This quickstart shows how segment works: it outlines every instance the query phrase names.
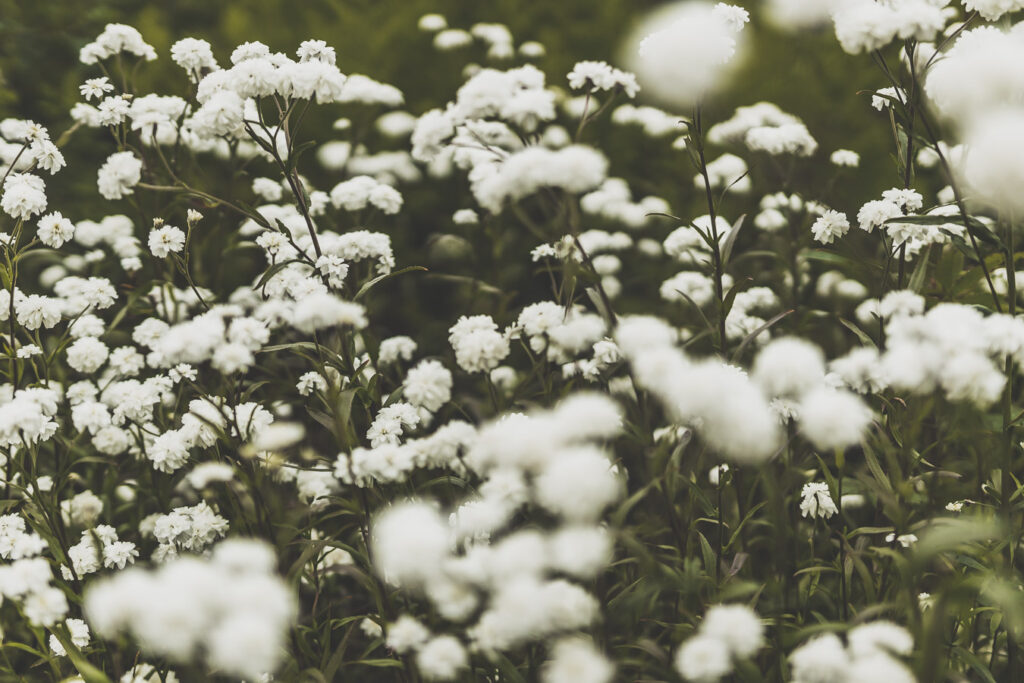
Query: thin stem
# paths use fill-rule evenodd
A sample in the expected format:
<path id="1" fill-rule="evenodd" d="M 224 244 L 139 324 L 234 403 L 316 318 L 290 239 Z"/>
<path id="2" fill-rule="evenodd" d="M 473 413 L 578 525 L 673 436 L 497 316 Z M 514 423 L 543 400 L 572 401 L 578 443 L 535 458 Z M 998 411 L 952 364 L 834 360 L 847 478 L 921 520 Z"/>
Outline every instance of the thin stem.
<path id="1" fill-rule="evenodd" d="M 718 308 L 718 317 L 717 324 L 718 330 L 719 352 L 724 354 L 726 340 L 725 325 L 725 316 L 722 261 L 717 228 L 717 213 L 711 184 L 707 169 L 704 147 L 702 121 L 702 109 L 699 104 L 695 110 L 692 140 L 696 148 L 698 162 L 698 169 L 703 181 L 710 220 L 710 230 L 712 257 L 713 277 Z"/>

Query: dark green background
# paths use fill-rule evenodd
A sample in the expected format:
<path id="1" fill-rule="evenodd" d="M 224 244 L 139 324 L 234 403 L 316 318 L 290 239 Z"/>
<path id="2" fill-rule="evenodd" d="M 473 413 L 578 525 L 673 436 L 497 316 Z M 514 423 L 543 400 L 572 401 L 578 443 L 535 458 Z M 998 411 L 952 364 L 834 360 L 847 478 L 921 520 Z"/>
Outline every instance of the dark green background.
<path id="1" fill-rule="evenodd" d="M 56 136 L 71 123 L 67 111 L 78 99 L 78 85 L 99 70 L 77 63 L 78 50 L 112 21 L 134 25 L 156 49 L 161 58 L 138 69 L 140 92 L 186 95 L 187 81 L 169 57 L 170 45 L 189 35 L 209 40 L 222 66 L 235 45 L 254 39 L 291 54 L 303 39 L 320 38 L 335 47 L 342 72 L 363 73 L 403 89 L 409 110 L 417 115 L 450 99 L 462 81 L 461 70 L 468 61 L 485 61 L 482 47 L 441 54 L 431 47 L 431 36 L 417 30 L 417 19 L 426 12 L 442 12 L 453 27 L 467 28 L 479 21 L 506 23 L 518 43 L 536 39 L 546 45 L 548 55 L 539 62 L 553 84 L 566 87 L 565 75 L 579 59 L 614 59 L 627 35 L 645 11 L 661 4 L 650 0 L 255 0 L 224 2 L 213 0 L 113 0 L 91 3 L 62 0 L 0 0 L 0 116 L 28 117 L 50 126 Z M 844 55 L 828 27 L 794 35 L 777 32 L 758 20 L 758 2 L 746 1 L 753 14 L 747 57 L 728 89 L 709 103 L 705 120 L 711 123 L 729 116 L 736 106 L 768 100 L 803 118 L 821 146 L 814 160 L 799 160 L 783 178 L 763 159 L 751 161 L 751 174 L 759 191 L 794 190 L 848 212 L 900 182 L 889 156 L 889 118 L 871 109 L 868 90 L 886 85 L 869 58 Z M 388 231 L 394 242 L 399 265 L 427 265 L 434 274 L 454 274 L 495 284 L 507 296 L 491 298 L 476 289 L 421 275 L 406 276 L 379 288 L 388 305 L 373 316 L 381 334 L 418 332 L 422 338 L 444 340 L 444 331 L 459 314 L 474 312 L 502 313 L 545 297 L 546 276 L 533 275 L 527 254 L 537 241 L 506 215 L 495 228 L 500 239 L 465 233 L 471 245 L 438 239 L 439 233 L 454 232 L 450 213 L 467 205 L 465 181 L 458 179 L 403 188 L 407 208 L 400 216 L 373 227 Z M 703 197 L 692 188 L 693 171 L 684 155 L 668 149 L 668 140 L 655 140 L 601 120 L 587 130 L 585 142 L 599 145 L 612 159 L 611 174 L 627 178 L 638 195 L 655 194 L 667 198 L 678 216 L 706 214 Z M 107 202 L 96 194 L 95 171 L 114 147 L 105 131 L 79 131 L 64 149 L 70 168 L 47 181 L 51 207 L 76 220 L 130 211 L 125 202 Z M 262 266 L 262 258 L 232 253 L 227 265 L 224 244 L 214 236 L 215 215 L 203 223 L 211 239 L 195 243 L 196 281 L 222 293 L 251 280 Z M 628 266 L 623 282 L 628 296 L 621 303 L 624 310 L 644 310 L 657 295 L 655 279 L 641 266 Z M 303 125 L 304 135 L 322 142 L 337 137 L 329 125 L 338 116 L 355 114 L 338 104 L 312 108 Z M 828 163 L 829 153 L 840 146 L 861 152 L 861 168 L 840 173 Z M 300 168 L 320 189 L 329 190 L 341 177 L 321 170 L 310 155 Z M 231 174 L 204 160 L 199 183 L 216 194 L 226 190 L 218 184 Z M 730 218 L 757 212 L 758 190 L 748 197 L 729 198 L 724 211 Z M 662 239 L 674 226 L 666 222 L 650 235 Z M 237 224 L 224 214 L 226 230 L 216 230 L 221 238 Z M 246 192 L 244 176 L 227 193 Z M 371 140 L 372 151 L 395 142 Z M 585 227 L 619 228 L 593 222 Z M 664 263 L 664 278 L 675 272 Z M 357 226 L 332 225 L 341 230 Z"/>
<path id="2" fill-rule="evenodd" d="M 555 84 L 580 59 L 613 59 L 626 34 L 645 10 L 663 4 L 652 0 L 562 0 L 558 3 L 535 0 L 421 0 L 176 0 L 167 3 L 148 0 L 108 0 L 100 2 L 0 0 L 0 115 L 35 118 L 59 130 L 68 122 L 67 110 L 78 99 L 77 86 L 93 71 L 77 63 L 77 49 L 94 38 L 108 21 L 135 25 L 160 54 L 161 60 L 144 68 L 143 77 L 157 92 L 180 89 L 180 74 L 167 55 L 171 43 L 189 35 L 210 40 L 222 65 L 235 45 L 248 40 L 261 40 L 275 49 L 292 53 L 302 39 L 321 38 L 336 48 L 341 71 L 363 73 L 398 86 L 406 93 L 408 108 L 417 114 L 449 96 L 458 85 L 465 53 L 437 54 L 429 47 L 429 36 L 417 31 L 416 21 L 425 12 L 442 12 L 453 26 L 466 28 L 478 21 L 507 23 L 517 41 L 538 40 L 546 46 L 549 54 L 540 62 Z M 733 107 L 767 99 L 804 118 L 826 152 L 843 145 L 864 153 L 885 137 L 885 122 L 856 91 L 885 85 L 868 58 L 843 55 L 828 29 L 792 35 L 777 33 L 756 20 L 758 2 L 745 3 L 755 14 L 749 58 L 729 90 L 712 103 L 712 120 L 727 114 Z M 879 159 L 866 154 L 862 182 L 888 188 L 891 179 L 872 176 L 894 173 L 884 152 Z"/>

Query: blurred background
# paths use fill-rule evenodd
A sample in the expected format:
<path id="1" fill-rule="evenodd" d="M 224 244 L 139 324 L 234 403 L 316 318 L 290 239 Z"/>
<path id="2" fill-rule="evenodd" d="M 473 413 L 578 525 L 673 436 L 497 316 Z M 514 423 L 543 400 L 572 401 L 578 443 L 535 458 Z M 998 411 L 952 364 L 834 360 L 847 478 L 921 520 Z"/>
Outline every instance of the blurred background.
<path id="1" fill-rule="evenodd" d="M 402 89 L 408 112 L 418 115 L 449 100 L 463 80 L 462 69 L 468 62 L 486 63 L 483 46 L 439 53 L 431 44 L 432 36 L 417 29 L 418 17 L 431 12 L 444 14 L 450 26 L 467 29 L 478 21 L 507 24 L 517 42 L 540 41 L 547 54 L 534 62 L 547 73 L 549 83 L 566 88 L 565 76 L 580 59 L 616 60 L 630 31 L 646 12 L 662 4 L 653 0 L 486 0 L 170 0 L 162 3 L 149 0 L 0 0 L 0 117 L 32 118 L 50 127 L 56 137 L 72 123 L 67 111 L 79 98 L 78 85 L 99 72 L 78 62 L 78 50 L 112 21 L 136 26 L 161 57 L 138 68 L 140 92 L 187 95 L 187 80 L 169 57 L 170 45 L 188 35 L 209 40 L 220 63 L 226 64 L 234 45 L 259 39 L 273 50 L 292 54 L 302 39 L 318 38 L 335 47 L 342 72 L 362 73 Z M 856 212 L 859 202 L 901 182 L 888 152 L 892 148 L 888 116 L 870 108 L 870 91 L 887 85 L 868 57 L 851 57 L 840 50 L 829 26 L 790 32 L 764 22 L 758 0 L 737 0 L 753 14 L 746 55 L 729 86 L 706 106 L 706 119 L 710 124 L 728 117 L 736 107 L 767 100 L 802 118 L 821 145 L 816 157 L 790 172 L 786 183 L 840 210 Z M 399 265 L 426 264 L 434 271 L 460 273 L 498 285 L 520 286 L 534 240 L 521 239 L 496 264 L 464 252 L 475 245 L 446 241 L 450 253 L 437 254 L 438 235 L 451 228 L 451 212 L 465 206 L 465 185 L 403 186 L 407 207 L 416 207 L 385 227 L 394 241 Z M 692 187 L 692 170 L 685 156 L 669 149 L 671 138 L 654 140 L 602 121 L 586 132 L 612 159 L 611 175 L 628 178 L 636 193 L 664 196 L 678 216 L 705 214 Z M 94 172 L 113 148 L 104 131 L 82 130 L 64 148 L 70 171 L 47 180 L 53 208 L 76 220 L 129 211 L 97 195 Z M 402 333 L 419 325 L 447 325 L 459 313 L 484 310 L 493 313 L 543 297 L 542 291 L 512 293 L 498 301 L 480 300 L 480 289 L 458 292 L 436 283 L 423 289 L 410 281 L 380 289 L 399 288 L 410 304 L 390 313 L 389 332 Z M 211 262 L 196 264 L 211 287 L 242 284 L 260 264 L 254 262 L 224 274 L 219 249 L 212 249 Z M 354 115 L 333 105 L 311 108 L 304 132 L 321 143 L 339 136 L 330 127 L 335 118 Z M 844 172 L 839 183 L 827 156 L 840 146 L 862 155 L 861 168 Z M 311 154 L 300 169 L 319 188 L 328 190 L 342 178 L 319 167 Z M 732 218 L 756 210 L 757 193 L 729 209 Z M 628 290 L 624 308 L 634 293 L 639 305 L 657 292 Z M 477 262 L 476 273 L 456 264 L 459 259 Z M 384 141 L 373 149 L 401 146 Z"/>
<path id="2" fill-rule="evenodd" d="M 430 45 L 431 35 L 417 30 L 417 19 L 427 12 L 442 12 L 453 27 L 468 28 L 476 22 L 504 22 L 518 42 L 540 41 L 548 54 L 537 62 L 556 85 L 578 60 L 601 59 L 614 62 L 629 32 L 645 12 L 665 3 L 649 0 L 562 0 L 553 3 L 534 0 L 255 0 L 171 0 L 165 3 L 148 0 L 0 0 L 0 116 L 31 117 L 60 132 L 70 121 L 67 112 L 79 98 L 77 88 L 84 78 L 96 75 L 76 60 L 79 48 L 94 38 L 108 21 L 135 25 L 162 58 L 145 66 L 141 77 L 159 90 L 181 89 L 181 73 L 168 57 L 170 45 L 188 35 L 210 41 L 220 62 L 225 63 L 234 45 L 258 39 L 275 50 L 293 53 L 301 39 L 321 38 L 336 49 L 343 73 L 362 73 L 399 87 L 406 95 L 407 108 L 416 115 L 450 97 L 461 82 L 465 51 L 438 54 Z M 872 115 L 868 96 L 857 91 L 886 86 L 869 59 L 844 55 L 828 28 L 784 33 L 759 20 L 760 3 L 755 0 L 738 0 L 755 15 L 750 50 L 732 85 L 711 104 L 710 121 L 726 117 L 737 106 L 767 100 L 803 118 L 826 152 L 842 145 L 864 154 L 887 136 L 885 117 Z M 896 176 L 887 158 L 875 159 L 868 155 L 861 166 L 866 183 L 879 173 Z M 878 178 L 878 187 L 889 187 L 889 178 Z"/>

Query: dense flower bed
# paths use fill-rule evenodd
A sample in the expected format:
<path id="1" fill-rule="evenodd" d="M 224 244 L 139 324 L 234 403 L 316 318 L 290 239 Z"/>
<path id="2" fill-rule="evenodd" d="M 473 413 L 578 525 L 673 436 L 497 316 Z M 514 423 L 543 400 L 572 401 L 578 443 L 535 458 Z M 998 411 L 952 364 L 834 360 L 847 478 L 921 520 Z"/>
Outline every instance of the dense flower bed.
<path id="1" fill-rule="evenodd" d="M 1017 554 L 1022 525 L 1020 368 L 1024 365 L 1024 321 L 1017 316 L 1016 224 L 1024 205 L 1024 34 L 1011 20 L 1020 0 L 772 0 L 765 16 L 799 28 L 829 21 L 849 59 L 873 59 L 889 85 L 865 98 L 865 116 L 891 131 L 897 183 L 852 211 L 830 205 L 833 188 L 858 172 L 858 151 L 823 149 L 797 114 L 760 101 L 711 122 L 703 106 L 728 79 L 752 17 L 735 5 L 688 4 L 649 25 L 627 70 L 583 60 L 568 74 L 546 74 L 534 64 L 545 50 L 492 23 L 457 29 L 433 13 L 419 22 L 439 52 L 481 45 L 491 65 L 467 64 L 462 85 L 427 111 L 408 113 L 400 89 L 342 69 L 326 41 L 304 40 L 292 57 L 251 41 L 232 50 L 184 37 L 169 52 L 182 77 L 155 94 L 135 91 L 136 77 L 160 56 L 133 27 L 113 23 L 81 50 L 81 99 L 59 136 L 34 121 L 1 120 L 0 451 L 5 495 L 0 523 L 0 672 L 32 680 L 444 680 L 567 683 L 631 680 L 862 682 L 1017 680 L 1024 675 L 1024 598 Z M 393 335 L 399 284 L 430 276 L 459 289 L 446 318 Z M 503 282 L 420 266 L 421 253 L 396 251 L 392 238 L 410 227 L 439 234 L 431 247 L 450 259 L 520 265 Z M 673 158 L 673 194 L 658 197 L 656 170 L 620 173 L 609 141 L 636 132 Z M 111 214 L 73 217 L 47 185 L 55 174 L 92 174 Z M 62 151 L 90 130 L 108 134 L 108 155 L 90 168 L 66 168 Z M 330 132 L 304 126 L 311 107 L 340 113 Z M 451 193 L 461 207 L 449 217 L 430 210 L 430 194 Z M 311 168 L 334 174 L 334 186 L 314 186 Z M 796 172 L 814 162 L 828 177 Z"/>

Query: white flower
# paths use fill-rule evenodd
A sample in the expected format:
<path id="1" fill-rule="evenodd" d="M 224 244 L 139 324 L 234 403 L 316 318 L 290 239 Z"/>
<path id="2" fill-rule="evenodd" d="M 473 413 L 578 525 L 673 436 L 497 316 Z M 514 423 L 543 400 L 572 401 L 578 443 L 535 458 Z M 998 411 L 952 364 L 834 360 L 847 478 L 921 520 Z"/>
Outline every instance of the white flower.
<path id="1" fill-rule="evenodd" d="M 835 634 L 824 634 L 808 641 L 792 652 L 789 658 L 794 683 L 831 683 L 845 679 L 850 663 L 850 659 L 840 639 Z"/>
<path id="2" fill-rule="evenodd" d="M 47 205 L 47 200 L 44 181 L 37 176 L 26 173 L 10 173 L 4 183 L 2 195 L 0 199 L 0 208 L 12 218 L 24 220 L 45 210 Z"/>
<path id="3" fill-rule="evenodd" d="M 824 355 L 819 347 L 807 341 L 794 337 L 782 337 L 769 342 L 756 357 L 753 370 L 754 379 L 764 388 L 767 395 L 773 397 L 800 397 L 805 393 L 822 385 L 824 381 L 825 373 Z"/>
<path id="4" fill-rule="evenodd" d="M 158 258 L 165 258 L 171 253 L 178 253 L 184 248 L 186 239 L 185 233 L 177 227 L 169 225 L 165 225 L 154 229 L 149 233 L 148 244 L 150 251 Z"/>
<path id="5" fill-rule="evenodd" d="M 620 484 L 607 457 L 601 451 L 591 448 L 580 447 L 553 452 L 548 463 L 535 483 L 539 503 L 549 510 L 570 520 L 579 521 L 591 521 L 597 518 L 607 505 L 615 501 L 621 493 Z"/>
<path id="6" fill-rule="evenodd" d="M 292 324 L 299 330 L 308 334 L 318 330 L 343 325 L 347 325 L 360 329 L 366 326 L 367 322 L 365 310 L 361 305 L 343 300 L 333 295 L 323 292 L 305 297 L 297 303 L 292 313 Z"/>
<path id="7" fill-rule="evenodd" d="M 38 168 L 48 171 L 52 175 L 58 171 L 66 165 L 65 159 L 57 146 L 48 139 L 35 139 L 29 147 L 28 153 L 35 162 Z"/>
<path id="8" fill-rule="evenodd" d="M 381 342 L 378 354 L 378 363 L 382 365 L 395 363 L 400 360 L 410 361 L 417 348 L 416 342 L 408 336 L 397 336 L 385 339 Z"/>
<path id="9" fill-rule="evenodd" d="M 736 53 L 738 36 L 746 18 L 746 12 L 739 8 L 720 3 L 714 8 L 708 3 L 688 3 L 666 16 L 663 12 L 652 32 L 639 43 L 639 58 L 635 69 L 642 84 L 655 95 L 678 106 L 689 106 L 700 100 L 709 92 L 724 81 L 724 68 Z"/>
<path id="10" fill-rule="evenodd" d="M 888 654 L 906 656 L 911 654 L 914 646 L 913 637 L 906 629 L 890 621 L 881 620 L 862 624 L 850 630 L 847 637 L 850 653 L 856 658 L 862 658 L 877 654 Z"/>
<path id="11" fill-rule="evenodd" d="M 54 587 L 47 587 L 40 590 L 34 591 L 28 595 L 23 605 L 24 614 L 31 624 L 36 626 L 49 627 L 56 623 L 66 614 L 69 609 L 66 596 L 62 590 Z"/>
<path id="12" fill-rule="evenodd" d="M 962 175 L 980 199 L 998 208 L 1011 212 L 1024 212 L 1024 195 L 1018 191 L 1024 181 L 1024 112 L 1019 109 L 996 110 L 979 117 L 967 132 L 965 140 L 968 150 Z"/>
<path id="13" fill-rule="evenodd" d="M 425 679 L 445 681 L 454 679 L 468 665 L 468 657 L 464 647 L 457 639 L 449 635 L 434 637 L 422 647 L 418 653 L 416 659 L 417 667 Z"/>
<path id="14" fill-rule="evenodd" d="M 475 225 L 479 223 L 479 216 L 473 209 L 460 209 L 454 213 L 452 218 L 454 223 L 458 225 Z"/>
<path id="15" fill-rule="evenodd" d="M 70 618 L 65 620 L 65 624 L 69 631 L 72 643 L 79 649 L 86 647 L 90 641 L 90 633 L 88 625 L 81 619 Z M 55 635 L 51 635 L 49 639 L 49 644 L 52 652 L 57 656 L 61 657 L 66 656 L 67 652 Z"/>
<path id="16" fill-rule="evenodd" d="M 325 41 L 319 40 L 307 40 L 302 42 L 296 52 L 301 62 L 306 62 L 316 60 L 332 65 L 336 64 L 336 54 L 334 48 L 328 46 Z"/>
<path id="17" fill-rule="evenodd" d="M 612 90 L 616 88 L 621 88 L 629 98 L 635 97 L 639 89 L 635 76 L 612 67 L 604 62 L 584 61 L 577 63 L 568 75 L 569 85 L 574 89 L 588 88 L 594 90 Z"/>
<path id="18" fill-rule="evenodd" d="M 134 187 L 141 181 L 142 162 L 131 152 L 118 152 L 109 156 L 107 160 L 99 170 L 98 177 L 98 188 L 101 195 L 107 199 L 119 199 L 134 192 Z"/>
<path id="19" fill-rule="evenodd" d="M 33 294 L 22 298 L 15 298 L 15 313 L 17 322 L 30 330 L 35 330 L 41 327 L 48 329 L 53 327 L 61 320 L 61 306 L 58 300 L 40 295 Z"/>
<path id="20" fill-rule="evenodd" d="M 807 394 L 803 397 L 798 409 L 801 433 L 819 449 L 826 450 L 849 447 L 858 444 L 873 421 L 873 413 L 858 396 L 848 391 L 822 387 Z"/>
<path id="21" fill-rule="evenodd" d="M 802 498 L 800 505 L 801 515 L 804 517 L 828 519 L 839 511 L 831 497 L 827 484 L 822 482 L 808 482 L 803 487 L 801 493 Z"/>
<path id="22" fill-rule="evenodd" d="M 918 541 L 917 535 L 911 534 L 903 534 L 898 536 L 894 533 L 889 533 L 885 538 L 885 542 L 890 544 L 899 543 L 904 548 L 908 548 Z"/>
<path id="23" fill-rule="evenodd" d="M 823 244 L 831 244 L 837 237 L 841 237 L 847 233 L 850 227 L 849 221 L 845 215 L 837 211 L 830 210 L 817 218 L 811 228 L 814 239 Z"/>
<path id="24" fill-rule="evenodd" d="M 433 33 L 447 28 L 448 24 L 446 19 L 443 15 L 435 13 L 431 13 L 422 15 L 418 22 L 418 28 L 422 31 Z"/>
<path id="25" fill-rule="evenodd" d="M 615 668 L 611 661 L 590 642 L 582 638 L 566 637 L 556 642 L 551 650 L 551 658 L 545 663 L 541 676 L 541 683 L 609 683 L 613 679 Z"/>
<path id="26" fill-rule="evenodd" d="M 674 662 L 676 670 L 687 680 L 699 683 L 714 683 L 733 670 L 728 647 L 721 640 L 708 636 L 698 635 L 686 641 L 677 651 Z"/>
<path id="27" fill-rule="evenodd" d="M 88 374 L 95 372 L 108 359 L 109 349 L 104 343 L 94 337 L 82 337 L 71 344 L 67 350 L 67 359 L 70 366 L 81 373 Z"/>
<path id="28" fill-rule="evenodd" d="M 398 653 L 403 654 L 411 650 L 419 649 L 430 637 L 430 632 L 423 624 L 413 617 L 407 614 L 399 617 L 397 621 L 389 626 L 387 635 L 386 644 L 389 648 Z"/>
<path id="29" fill-rule="evenodd" d="M 318 391 L 323 392 L 327 390 L 328 385 L 326 380 L 323 376 L 316 372 L 308 372 L 299 377 L 296 387 L 301 396 L 309 396 Z"/>
<path id="30" fill-rule="evenodd" d="M 700 626 L 701 635 L 715 638 L 723 642 L 728 648 L 731 655 L 740 658 L 750 657 L 764 645 L 764 626 L 755 612 L 745 605 L 733 604 L 731 605 L 717 605 L 710 608 Z"/>
<path id="31" fill-rule="evenodd" d="M 103 98 L 105 94 L 114 90 L 114 86 L 110 83 L 108 77 L 101 77 L 88 79 L 79 87 L 80 93 L 86 100 Z"/>
<path id="32" fill-rule="evenodd" d="M 84 613 L 99 636 L 113 640 L 121 633 L 130 634 L 153 654 L 192 664 L 205 657 L 206 665 L 230 677 L 254 680 L 276 668 L 284 654 L 287 631 L 296 612 L 293 593 L 273 571 L 273 553 L 260 542 L 249 540 L 229 540 L 221 543 L 210 558 L 186 557 L 170 560 L 154 570 L 130 569 L 93 582 L 85 590 Z M 136 608 L 144 600 L 148 608 L 142 612 Z"/>
<path id="33" fill-rule="evenodd" d="M 187 71 L 192 80 L 198 80 L 198 73 L 205 69 L 216 69 L 217 65 L 210 44 L 204 40 L 193 38 L 184 38 L 174 43 L 171 48 L 171 57 L 176 64 Z"/>
<path id="34" fill-rule="evenodd" d="M 860 155 L 853 151 L 844 149 L 838 149 L 833 152 L 830 157 L 830 162 L 836 166 L 845 167 L 855 167 L 859 166 L 860 160 Z"/>
<path id="35" fill-rule="evenodd" d="M 37 231 L 38 236 L 41 242 L 47 246 L 54 248 L 58 248 L 68 241 L 74 236 L 75 228 L 74 224 L 59 212 L 54 212 L 44 216 L 39 219 Z"/>
<path id="36" fill-rule="evenodd" d="M 469 317 L 463 316 L 449 329 L 449 340 L 455 352 L 458 365 L 466 371 L 471 373 L 489 371 L 495 368 L 510 352 L 509 340 L 497 330 L 497 326 L 489 316 L 481 315 Z"/>
<path id="37" fill-rule="evenodd" d="M 435 412 L 451 399 L 452 377 L 451 372 L 438 361 L 434 360 L 424 360 L 409 371 L 404 382 L 403 393 L 412 405 L 423 408 L 430 412 Z"/>
<path id="38" fill-rule="evenodd" d="M 16 354 L 18 358 L 26 359 L 43 353 L 42 349 L 38 346 L 34 344 L 28 344 L 18 348 Z"/>

